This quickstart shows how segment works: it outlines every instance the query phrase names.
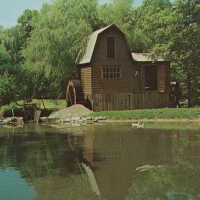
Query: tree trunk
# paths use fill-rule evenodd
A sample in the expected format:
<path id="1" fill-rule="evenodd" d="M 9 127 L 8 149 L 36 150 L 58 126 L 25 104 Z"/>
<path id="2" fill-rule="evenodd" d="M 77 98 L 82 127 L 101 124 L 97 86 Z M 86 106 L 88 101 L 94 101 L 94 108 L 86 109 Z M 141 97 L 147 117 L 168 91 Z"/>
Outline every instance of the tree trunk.
<path id="1" fill-rule="evenodd" d="M 190 73 L 187 73 L 187 79 L 186 84 L 187 82 L 187 87 L 188 93 L 187 91 L 188 95 L 187 93 L 188 99 L 188 107 L 192 107 L 192 91 L 191 82 L 191 78 Z"/>

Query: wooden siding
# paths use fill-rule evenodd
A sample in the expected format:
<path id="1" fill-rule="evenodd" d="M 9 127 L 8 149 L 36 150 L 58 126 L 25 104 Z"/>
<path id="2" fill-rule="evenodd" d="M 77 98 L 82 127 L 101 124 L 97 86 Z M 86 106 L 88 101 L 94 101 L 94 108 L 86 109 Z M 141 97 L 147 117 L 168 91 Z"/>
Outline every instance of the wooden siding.
<path id="1" fill-rule="evenodd" d="M 89 100 L 92 106 L 94 111 L 109 110 L 122 110 L 133 109 L 154 108 L 167 107 L 169 104 L 169 62 L 136 61 L 133 60 L 124 34 L 115 27 L 111 27 L 100 34 L 99 34 L 97 39 L 89 66 L 84 65 L 80 65 L 81 90 L 85 100 Z M 145 91 L 145 69 L 150 66 L 155 66 L 157 70 L 157 90 Z M 113 68 L 115 67 L 120 68 L 120 76 L 119 80 L 105 80 L 102 75 L 103 69 L 108 68 L 108 67 Z M 107 57 L 107 38 L 114 38 L 114 57 Z"/>
<path id="2" fill-rule="evenodd" d="M 169 87 L 168 83 L 169 79 L 168 76 L 169 78 L 169 69 L 168 65 L 164 64 L 159 64 L 161 65 L 157 65 L 158 71 L 158 91 L 162 93 L 166 92 L 167 90 L 168 92 L 168 87 Z"/>
<path id="3" fill-rule="evenodd" d="M 96 44 L 94 53 L 92 61 L 92 94 L 107 93 L 130 93 L 134 92 L 138 88 L 136 84 L 135 85 L 136 80 L 134 80 L 134 74 L 136 70 L 136 66 L 133 63 L 128 46 L 127 45 L 124 35 L 119 31 L 111 28 L 111 29 L 105 31 L 104 33 L 99 36 Z M 120 68 L 121 74 L 121 76 L 119 80 L 103 80 L 102 75 L 102 71 L 104 67 L 115 67 L 115 66 Z M 107 39 L 111 37 L 114 38 L 115 42 L 115 54 L 114 58 L 111 58 L 107 57 Z"/>
<path id="4" fill-rule="evenodd" d="M 169 91 L 170 74 L 169 67 L 169 62 L 159 62 L 155 63 L 149 62 L 150 63 L 144 62 L 146 63 L 142 63 L 138 64 L 138 68 L 142 69 L 141 70 L 141 91 L 145 91 L 144 86 L 145 88 L 145 69 L 149 67 L 150 66 L 155 66 L 157 69 L 157 90 L 154 92 L 158 91 L 156 92 L 164 93 Z"/>
<path id="5" fill-rule="evenodd" d="M 169 104 L 169 94 L 167 93 L 147 92 L 143 93 L 127 94 L 97 94 L 93 96 L 93 109 L 94 111 L 113 110 L 124 110 L 141 109 L 156 108 L 167 107 Z"/>
<path id="6" fill-rule="evenodd" d="M 92 83 L 91 79 L 92 81 L 91 76 L 92 72 L 91 67 L 87 66 L 89 67 L 81 67 L 80 71 L 81 83 L 81 88 L 85 99 L 86 99 L 92 95 Z"/>

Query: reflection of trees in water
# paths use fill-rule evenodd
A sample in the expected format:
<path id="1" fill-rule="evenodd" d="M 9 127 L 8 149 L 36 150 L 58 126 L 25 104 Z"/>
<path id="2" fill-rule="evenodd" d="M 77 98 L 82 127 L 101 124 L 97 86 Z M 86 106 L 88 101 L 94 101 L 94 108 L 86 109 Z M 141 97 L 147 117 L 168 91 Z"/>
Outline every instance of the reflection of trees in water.
<path id="1" fill-rule="evenodd" d="M 129 193 L 126 200 L 156 200 L 154 199 L 163 200 L 189 200 L 193 200 L 200 199 L 200 191 L 199 187 L 200 183 L 200 159 L 194 159 L 192 155 L 192 151 L 194 151 L 194 147 L 191 143 L 190 138 L 191 136 L 184 134 L 179 134 L 179 133 L 172 136 L 172 156 L 173 160 L 172 162 L 162 166 L 155 166 L 144 172 L 139 172 L 135 175 L 133 179 L 133 183 L 129 190 Z M 199 151 L 199 146 L 197 147 L 198 151 Z"/>
<path id="2" fill-rule="evenodd" d="M 41 177 L 53 173 L 59 173 L 60 175 L 64 175 L 70 172 L 76 172 L 78 169 L 75 162 L 76 158 L 67 145 L 66 136 L 54 135 L 46 133 L 45 135 L 40 135 L 30 134 L 25 136 L 23 135 L 14 135 L 4 139 L 4 142 L 0 146 L 0 151 L 1 155 L 0 157 L 1 161 L 5 166 L 10 167 L 15 167 L 20 169 L 22 175 L 27 178 Z"/>
<path id="3" fill-rule="evenodd" d="M 23 178 L 31 184 L 33 185 L 37 193 L 37 199 L 60 200 L 68 199 L 72 200 L 78 199 L 87 200 L 96 198 L 95 194 L 91 190 L 88 183 L 88 179 L 86 175 L 82 170 L 79 163 L 83 156 L 82 150 L 80 148 L 72 149 L 69 144 L 67 135 L 63 135 L 54 133 L 43 132 L 42 134 L 39 130 L 40 135 L 30 132 L 26 135 L 16 133 L 7 137 L 0 138 L 0 168 L 5 167 L 3 168 L 13 167 L 19 170 Z M 82 140 L 80 136 L 78 140 Z"/>

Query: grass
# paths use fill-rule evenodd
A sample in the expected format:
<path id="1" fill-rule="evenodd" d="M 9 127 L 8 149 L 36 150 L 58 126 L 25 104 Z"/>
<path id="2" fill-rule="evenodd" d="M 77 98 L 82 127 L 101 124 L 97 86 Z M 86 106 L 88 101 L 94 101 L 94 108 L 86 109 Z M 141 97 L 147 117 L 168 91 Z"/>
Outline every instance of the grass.
<path id="1" fill-rule="evenodd" d="M 50 109 L 51 111 L 51 109 L 56 110 L 64 109 L 66 106 L 66 100 L 59 100 L 61 99 L 57 100 L 48 99 L 44 100 L 44 104 L 46 109 Z M 35 99 L 30 103 L 36 103 L 41 104 L 41 107 L 44 108 L 42 102 L 42 100 Z"/>
<path id="2" fill-rule="evenodd" d="M 152 109 L 139 109 L 135 110 L 115 111 L 109 111 L 95 112 L 91 114 L 93 117 L 102 116 L 106 117 L 107 119 L 120 120 L 126 120 L 131 119 L 135 120 L 142 119 L 200 119 L 200 107 L 195 107 L 197 108 L 172 108 Z M 49 100 L 44 100 L 44 104 L 46 109 L 50 111 L 54 111 L 62 109 L 66 107 L 66 101 L 64 100 L 59 100 L 47 99 Z M 11 103 L 11 104 L 0 107 L 0 114 L 4 113 L 7 111 L 11 110 L 12 108 L 16 109 L 20 109 L 23 108 L 13 103 Z M 29 103 L 33 103 L 40 104 L 42 110 L 43 109 L 44 109 L 43 105 L 42 100 L 36 99 Z M 17 103 L 21 105 L 23 105 L 23 101 L 18 101 Z"/>
<path id="3" fill-rule="evenodd" d="M 133 119 L 200 119 L 200 108 L 163 108 L 161 109 L 144 109 L 136 110 L 116 111 L 108 111 L 96 112 L 92 113 L 93 118 L 94 117 L 103 116 L 107 118 L 108 119 Z"/>
<path id="4" fill-rule="evenodd" d="M 41 109 L 44 109 L 44 106 L 46 110 L 51 111 L 56 111 L 62 109 L 66 107 L 66 101 L 64 100 L 54 100 L 52 99 L 44 100 L 44 105 L 43 107 L 43 103 L 42 100 L 38 99 L 35 99 L 31 101 L 30 104 L 40 104 Z M 1 117 L 5 114 L 3 113 L 11 112 L 12 109 L 16 111 L 20 111 L 24 107 L 19 105 L 23 105 L 23 101 L 18 101 L 16 105 L 16 103 L 10 103 L 9 105 L 5 105 L 0 107 L 0 117 Z"/>

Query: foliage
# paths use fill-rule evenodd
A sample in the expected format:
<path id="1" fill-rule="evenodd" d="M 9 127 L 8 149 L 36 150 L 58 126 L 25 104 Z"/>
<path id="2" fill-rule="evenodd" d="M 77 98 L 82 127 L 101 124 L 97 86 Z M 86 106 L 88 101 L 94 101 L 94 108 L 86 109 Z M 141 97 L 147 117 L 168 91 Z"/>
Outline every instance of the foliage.
<path id="1" fill-rule="evenodd" d="M 0 76 L 0 105 L 8 104 L 10 103 L 10 99 L 16 100 L 17 98 L 17 91 L 18 89 L 15 81 L 15 77 L 14 76 L 10 76 L 9 74 L 5 72 L 4 74 Z"/>
<path id="2" fill-rule="evenodd" d="M 43 99 L 34 99 L 29 103 L 40 105 L 41 111 L 42 109 L 42 115 L 44 116 L 48 116 L 51 112 L 56 111 L 62 109 L 64 109 L 66 106 L 66 101 L 61 99 L 57 100 L 50 99 L 46 100 L 48 99 L 41 100 Z M 0 116 L 12 116 L 12 108 L 17 117 L 19 112 L 19 117 L 23 112 L 23 107 L 24 101 L 22 100 L 18 100 L 20 101 L 12 102 L 9 104 L 4 105 L 0 107 Z"/>
<path id="3" fill-rule="evenodd" d="M 50 7 L 43 7 L 40 12 L 38 17 L 41 20 L 36 20 L 36 19 L 32 21 L 34 27 L 35 27 L 31 34 L 31 37 L 28 41 L 27 48 L 24 49 L 23 54 L 26 59 L 25 62 L 25 67 L 31 71 L 36 72 L 36 81 L 40 82 L 43 78 L 47 80 L 47 84 L 44 83 L 44 88 L 51 87 L 57 92 L 57 96 L 62 95 L 65 91 L 68 80 L 75 71 L 76 61 L 78 53 L 81 57 L 82 53 L 81 52 L 86 44 L 87 38 L 89 34 L 92 30 L 92 26 L 95 26 L 95 20 L 97 2 L 96 0 L 90 1 L 81 0 L 77 1 L 62 0 L 58 0 L 53 3 Z"/>
<path id="4" fill-rule="evenodd" d="M 5 29 L 3 32 L 1 40 L 2 40 L 2 44 L 6 50 L 9 55 L 10 59 L 6 64 L 11 63 L 9 64 L 15 65 L 20 64 L 22 62 L 23 58 L 20 51 L 22 50 L 23 45 L 24 41 L 20 26 L 16 25 L 18 26 L 13 27 L 9 29 Z"/>
<path id="5" fill-rule="evenodd" d="M 97 0 L 56 0 L 49 3 L 44 4 L 40 11 L 26 9 L 18 19 L 18 24 L 14 27 L 7 29 L 0 26 L 0 75 L 5 71 L 10 71 L 10 68 L 17 66 L 19 71 L 25 71 L 27 91 L 22 94 L 22 98 L 26 98 L 28 92 L 30 98 L 49 98 L 64 97 L 67 83 L 72 74 L 77 72 L 76 64 L 84 53 L 89 34 L 94 30 L 109 24 L 116 24 L 125 34 L 129 44 L 131 51 L 140 52 L 150 52 L 155 59 L 161 57 L 171 61 L 171 79 L 180 82 L 183 90 L 183 94 L 188 100 L 188 105 L 191 106 L 199 103 L 200 87 L 200 72 L 199 68 L 200 58 L 200 0 L 144 0 L 141 6 L 134 8 L 133 6 L 134 0 L 113 0 L 103 4 L 99 5 Z M 21 79 L 21 73 L 17 73 L 16 76 L 16 80 Z M 4 69 L 8 66 L 8 70 Z M 28 80 L 31 80 L 30 85 Z"/>
<path id="6" fill-rule="evenodd" d="M 199 58 L 200 50 L 200 22 L 200 1 L 178 0 L 172 4 L 167 0 L 145 0 L 140 8 L 137 9 L 137 13 L 136 26 L 135 28 L 136 32 L 142 33 L 149 42 L 147 42 L 146 50 L 152 52 L 153 57 L 162 57 L 171 61 L 172 63 L 171 67 L 172 71 L 172 79 L 181 82 L 184 89 L 185 96 L 188 98 L 188 102 L 189 106 L 195 105 L 195 101 L 199 95 L 199 77 L 200 73 L 199 68 L 200 56 Z"/>
<path id="7" fill-rule="evenodd" d="M 23 32 L 23 37 L 24 37 L 23 41 L 26 42 L 27 38 L 30 37 L 31 31 L 32 31 L 34 27 L 32 26 L 31 22 L 36 16 L 37 18 L 38 12 L 39 11 L 35 10 L 26 9 L 23 13 L 18 19 L 18 24 L 19 22 L 21 29 L 22 34 Z"/>
<path id="8" fill-rule="evenodd" d="M 8 52 L 6 50 L 4 46 L 5 45 L 0 44 L 0 65 L 9 63 L 10 61 L 10 56 Z"/>
<path id="9" fill-rule="evenodd" d="M 122 32 L 124 32 L 127 38 L 129 45 L 130 43 L 131 48 L 131 50 L 133 45 L 136 41 L 134 40 L 137 39 L 133 37 L 132 33 L 134 25 L 134 10 L 133 6 L 134 0 L 125 0 L 127 1 L 121 0 L 113 0 L 109 3 L 106 3 L 99 7 L 98 11 L 99 15 L 100 22 L 106 25 L 111 24 L 115 24 L 120 28 Z"/>

